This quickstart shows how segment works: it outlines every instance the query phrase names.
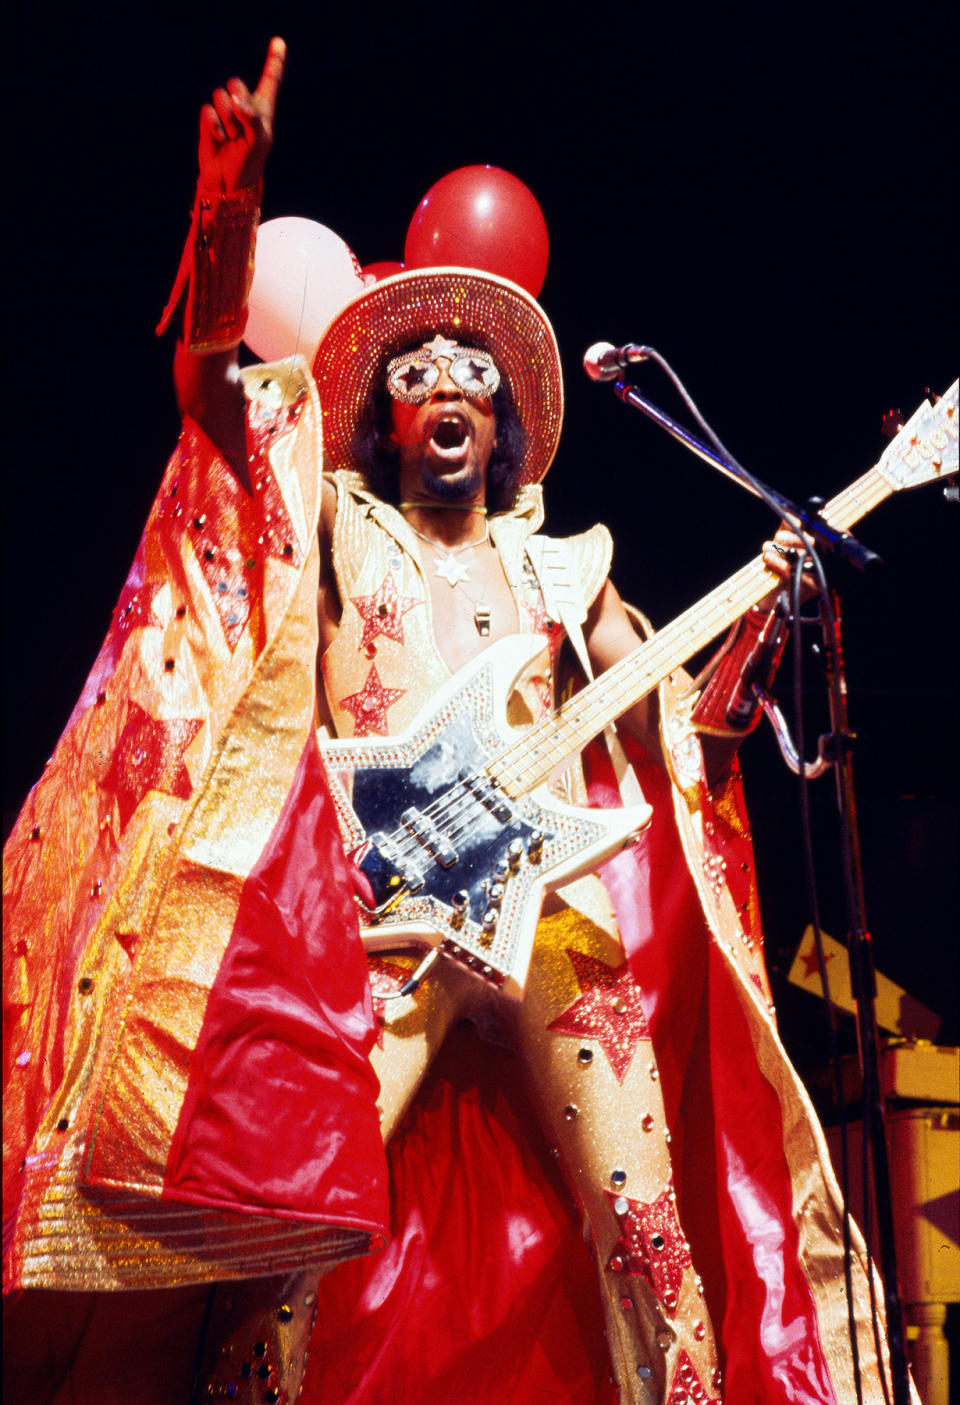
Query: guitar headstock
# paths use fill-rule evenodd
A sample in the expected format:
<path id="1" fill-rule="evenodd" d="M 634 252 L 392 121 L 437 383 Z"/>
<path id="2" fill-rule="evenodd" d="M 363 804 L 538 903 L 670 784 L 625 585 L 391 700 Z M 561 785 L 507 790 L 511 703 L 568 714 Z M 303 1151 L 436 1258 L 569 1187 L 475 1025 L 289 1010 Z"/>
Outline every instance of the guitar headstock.
<path id="1" fill-rule="evenodd" d="M 948 391 L 933 404 L 925 400 L 911 418 L 897 433 L 876 465 L 876 470 L 893 491 L 911 488 L 955 474 L 958 470 L 958 436 L 960 413 L 958 409 L 958 382 L 955 381 Z"/>

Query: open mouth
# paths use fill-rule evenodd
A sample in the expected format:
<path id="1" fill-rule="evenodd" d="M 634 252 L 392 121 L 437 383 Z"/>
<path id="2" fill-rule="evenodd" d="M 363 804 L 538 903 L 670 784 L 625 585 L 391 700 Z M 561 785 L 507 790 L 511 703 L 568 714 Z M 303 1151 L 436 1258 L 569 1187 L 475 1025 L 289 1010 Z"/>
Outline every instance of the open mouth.
<path id="1" fill-rule="evenodd" d="M 432 421 L 429 427 L 429 442 L 434 451 L 444 458 L 455 458 L 461 456 L 466 449 L 469 437 L 469 425 L 465 416 L 458 412 L 448 410 Z"/>

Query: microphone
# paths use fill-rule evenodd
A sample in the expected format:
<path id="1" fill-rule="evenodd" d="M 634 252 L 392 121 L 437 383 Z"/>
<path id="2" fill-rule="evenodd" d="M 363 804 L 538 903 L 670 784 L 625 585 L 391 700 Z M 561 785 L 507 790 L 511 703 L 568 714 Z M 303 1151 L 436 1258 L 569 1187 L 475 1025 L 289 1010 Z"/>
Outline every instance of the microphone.
<path id="1" fill-rule="evenodd" d="M 629 365 L 649 359 L 650 349 L 630 342 L 616 348 L 608 342 L 598 342 L 590 347 L 584 355 L 583 366 L 588 376 L 595 381 L 607 381 L 616 377 L 620 371 Z"/>

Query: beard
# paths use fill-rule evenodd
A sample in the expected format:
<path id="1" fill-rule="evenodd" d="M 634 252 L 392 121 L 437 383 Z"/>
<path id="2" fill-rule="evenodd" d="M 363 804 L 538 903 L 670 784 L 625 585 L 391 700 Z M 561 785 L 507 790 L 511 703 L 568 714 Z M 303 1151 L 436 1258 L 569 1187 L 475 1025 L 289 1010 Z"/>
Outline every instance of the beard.
<path id="1" fill-rule="evenodd" d="M 483 474 L 479 466 L 475 465 L 464 475 L 451 478 L 426 467 L 422 470 L 421 483 L 422 489 L 429 495 L 445 503 L 456 504 L 473 500 L 478 492 L 483 486 Z"/>

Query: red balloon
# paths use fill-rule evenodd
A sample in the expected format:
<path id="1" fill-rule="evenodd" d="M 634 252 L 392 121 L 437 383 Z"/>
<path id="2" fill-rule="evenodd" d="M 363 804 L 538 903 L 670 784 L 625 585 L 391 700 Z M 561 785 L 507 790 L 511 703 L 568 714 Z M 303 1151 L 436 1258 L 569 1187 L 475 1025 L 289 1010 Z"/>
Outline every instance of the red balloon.
<path id="1" fill-rule="evenodd" d="M 545 219 L 534 195 L 516 176 L 493 166 L 467 166 L 442 177 L 428 192 L 415 211 L 407 236 L 403 261 L 408 269 L 450 265 L 477 268 L 515 281 L 536 297 L 542 287 L 548 261 L 548 239 Z"/>
<path id="2" fill-rule="evenodd" d="M 361 276 L 366 283 L 376 282 L 404 271 L 404 263 L 396 261 L 377 261 L 364 266 L 361 271 Z"/>

